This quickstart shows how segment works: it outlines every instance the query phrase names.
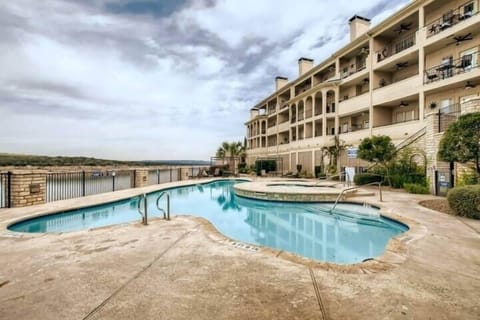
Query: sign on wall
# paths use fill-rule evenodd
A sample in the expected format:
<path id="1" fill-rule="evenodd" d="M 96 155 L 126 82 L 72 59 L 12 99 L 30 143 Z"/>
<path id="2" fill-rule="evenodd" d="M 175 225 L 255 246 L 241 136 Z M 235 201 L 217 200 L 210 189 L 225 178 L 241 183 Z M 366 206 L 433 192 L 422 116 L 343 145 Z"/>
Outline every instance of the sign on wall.
<path id="1" fill-rule="evenodd" d="M 358 154 L 358 148 L 356 147 L 350 147 L 346 149 L 347 154 L 347 158 L 350 159 L 356 159 Z"/>

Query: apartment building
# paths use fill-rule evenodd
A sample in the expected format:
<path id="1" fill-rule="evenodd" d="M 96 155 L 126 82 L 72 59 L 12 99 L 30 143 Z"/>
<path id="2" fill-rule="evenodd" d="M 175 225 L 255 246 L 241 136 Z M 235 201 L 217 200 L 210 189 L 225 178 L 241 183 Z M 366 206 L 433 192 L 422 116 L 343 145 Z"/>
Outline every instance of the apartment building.
<path id="1" fill-rule="evenodd" d="M 442 165 L 436 161 L 436 145 L 447 123 L 466 110 L 474 111 L 480 100 L 480 70 L 479 66 L 480 28 L 479 0 L 466 1 L 446 0 L 418 0 L 412 2 L 375 27 L 371 27 L 369 19 L 355 15 L 349 21 L 351 42 L 315 66 L 313 59 L 303 58 L 298 59 L 298 77 L 291 81 L 284 77 L 275 77 L 275 92 L 250 109 L 250 119 L 246 122 L 247 134 L 247 161 L 251 163 L 260 158 L 281 159 L 281 170 L 295 172 L 297 164 L 312 175 L 315 167 L 325 161 L 321 148 L 332 144 L 336 135 L 347 144 L 356 146 L 366 137 L 377 135 L 388 135 L 398 147 L 413 143 L 426 152 L 429 166 L 434 169 Z M 369 165 L 357 159 L 352 159 L 344 154 L 340 158 L 338 166 L 360 167 Z"/>

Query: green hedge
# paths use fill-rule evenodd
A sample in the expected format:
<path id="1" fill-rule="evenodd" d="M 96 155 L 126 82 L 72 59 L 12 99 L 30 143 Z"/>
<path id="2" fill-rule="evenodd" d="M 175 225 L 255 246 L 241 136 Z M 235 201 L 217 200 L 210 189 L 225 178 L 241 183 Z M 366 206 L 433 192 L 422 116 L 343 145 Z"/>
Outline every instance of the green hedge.
<path id="1" fill-rule="evenodd" d="M 450 190 L 447 195 L 447 199 L 450 207 L 457 215 L 476 219 L 480 219 L 480 185 L 472 185 L 468 186 L 457 187 Z"/>
<path id="2" fill-rule="evenodd" d="M 367 173 L 359 173 L 354 176 L 354 183 L 357 185 L 363 185 L 374 182 L 382 182 L 382 178 L 381 176 L 377 174 Z"/>
<path id="3" fill-rule="evenodd" d="M 429 194 L 429 187 L 423 184 L 411 183 L 405 183 L 403 187 L 408 193 L 417 194 Z"/>

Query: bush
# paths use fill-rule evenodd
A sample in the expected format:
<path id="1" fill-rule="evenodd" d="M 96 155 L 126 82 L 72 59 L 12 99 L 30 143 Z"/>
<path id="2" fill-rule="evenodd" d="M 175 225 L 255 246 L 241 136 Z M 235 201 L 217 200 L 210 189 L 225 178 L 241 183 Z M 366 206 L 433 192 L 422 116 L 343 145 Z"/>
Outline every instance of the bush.
<path id="1" fill-rule="evenodd" d="M 480 180 L 479 177 L 479 176 L 475 171 L 471 170 L 464 173 L 460 177 L 457 185 L 459 186 L 472 185 L 478 184 Z"/>
<path id="2" fill-rule="evenodd" d="M 457 215 L 476 219 L 480 219 L 480 185 L 474 185 L 470 186 L 457 187 L 450 190 L 447 195 L 447 199 L 450 207 Z"/>
<path id="3" fill-rule="evenodd" d="M 354 183 L 357 185 L 363 185 L 374 182 L 382 182 L 382 178 L 380 175 L 369 173 L 359 173 L 354 176 Z"/>
<path id="4" fill-rule="evenodd" d="M 413 183 L 405 183 L 403 187 L 408 193 L 417 194 L 429 194 L 430 192 L 429 187 L 423 184 Z"/>

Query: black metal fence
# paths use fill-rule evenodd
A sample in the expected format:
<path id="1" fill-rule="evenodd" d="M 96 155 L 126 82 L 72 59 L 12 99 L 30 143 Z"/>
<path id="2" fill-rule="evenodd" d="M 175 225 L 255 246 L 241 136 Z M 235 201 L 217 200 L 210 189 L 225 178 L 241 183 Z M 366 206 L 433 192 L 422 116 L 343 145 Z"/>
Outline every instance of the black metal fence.
<path id="1" fill-rule="evenodd" d="M 439 109 L 437 114 L 438 128 L 438 133 L 443 132 L 447 129 L 450 124 L 456 121 L 461 114 L 461 107 L 460 103 L 456 103 L 449 106 L 445 107 Z"/>
<path id="2" fill-rule="evenodd" d="M 86 172 L 88 171 L 73 172 L 48 173 L 46 179 L 46 202 L 69 199 L 107 192 L 131 188 L 134 187 L 134 171 L 130 170 L 124 171 L 104 171 Z"/>
<path id="3" fill-rule="evenodd" d="M 444 59 L 441 64 L 428 69 L 425 71 L 424 82 L 426 84 L 453 77 L 460 74 L 473 71 L 480 67 L 478 61 L 479 55 L 478 51 L 473 53 L 467 54 L 457 59 L 449 58 Z"/>
<path id="4" fill-rule="evenodd" d="M 135 188 L 135 170 L 125 170 L 123 171 L 98 171 L 90 172 L 86 171 L 72 172 L 48 173 L 46 179 L 46 202 L 76 198 L 96 194 L 132 188 Z M 152 185 L 181 180 L 181 168 L 163 168 L 148 171 L 147 184 Z M 187 169 L 190 178 L 205 176 L 209 170 L 209 167 L 192 167 Z"/>
<path id="5" fill-rule="evenodd" d="M 9 172 L 7 173 L 0 173 L 0 208 L 7 208 L 11 207 L 11 173 Z"/>
<path id="6" fill-rule="evenodd" d="M 461 22 L 466 20 L 478 14 L 478 0 L 473 1 L 468 1 L 457 7 L 452 7 L 447 9 L 443 12 L 441 16 L 425 25 L 427 32 L 427 38 L 437 34 L 446 30 Z"/>

